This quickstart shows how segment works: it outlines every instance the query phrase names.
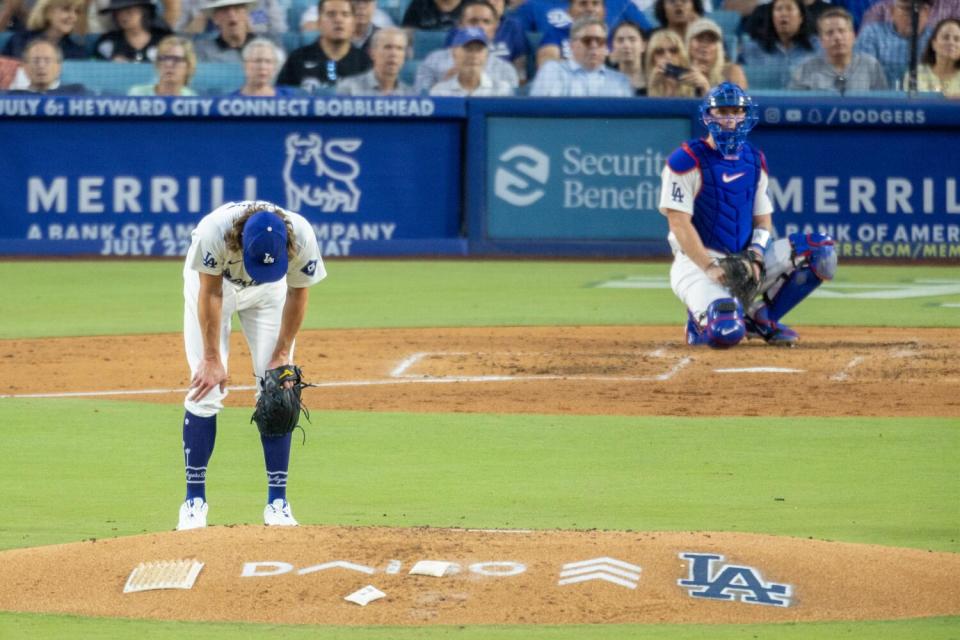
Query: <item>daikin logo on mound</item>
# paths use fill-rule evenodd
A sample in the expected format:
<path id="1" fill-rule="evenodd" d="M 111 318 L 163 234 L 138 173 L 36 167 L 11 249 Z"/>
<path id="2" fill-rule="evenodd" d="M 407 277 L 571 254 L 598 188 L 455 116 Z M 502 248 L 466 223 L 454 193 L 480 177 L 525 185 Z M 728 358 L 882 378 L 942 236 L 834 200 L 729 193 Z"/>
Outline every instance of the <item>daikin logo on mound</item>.
<path id="1" fill-rule="evenodd" d="M 514 206 L 523 207 L 529 206 L 540 200 L 545 194 L 545 189 L 539 188 L 547 184 L 550 172 L 550 158 L 538 148 L 527 145 L 515 145 L 499 156 L 500 166 L 495 170 L 494 191 L 497 197 Z"/>

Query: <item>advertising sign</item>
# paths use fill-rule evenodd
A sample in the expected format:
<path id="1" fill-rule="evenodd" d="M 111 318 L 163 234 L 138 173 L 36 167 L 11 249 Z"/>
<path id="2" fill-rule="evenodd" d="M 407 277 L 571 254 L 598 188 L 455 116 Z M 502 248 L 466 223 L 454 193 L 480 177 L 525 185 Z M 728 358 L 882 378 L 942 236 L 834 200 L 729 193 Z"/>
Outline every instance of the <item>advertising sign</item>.
<path id="1" fill-rule="evenodd" d="M 305 215 L 312 223 L 325 255 L 350 255 L 356 243 L 386 243 L 414 239 L 455 238 L 459 232 L 461 135 L 457 121 L 403 121 L 402 126 L 383 120 L 200 120 L 196 119 L 112 120 L 72 118 L 61 121 L 0 119 L 4 197 L 0 210 L 0 250 L 14 253 L 161 256 L 184 255 L 194 224 L 223 201 L 264 198 Z"/>
<path id="2" fill-rule="evenodd" d="M 491 240 L 612 241 L 663 240 L 667 233 L 667 221 L 658 211 L 660 176 L 666 157 L 684 140 L 691 136 L 690 118 L 532 118 L 488 117 L 487 121 L 486 194 L 486 237 Z"/>
<path id="3" fill-rule="evenodd" d="M 960 163 L 960 145 L 944 144 L 942 136 L 934 131 L 891 130 L 880 133 L 874 130 L 850 129 L 842 131 L 819 129 L 791 130 L 768 127 L 758 127 L 750 139 L 766 152 L 771 178 L 768 192 L 775 207 L 774 222 L 779 234 L 816 231 L 834 236 L 840 257 L 871 258 L 960 258 L 960 197 L 956 170 Z"/>

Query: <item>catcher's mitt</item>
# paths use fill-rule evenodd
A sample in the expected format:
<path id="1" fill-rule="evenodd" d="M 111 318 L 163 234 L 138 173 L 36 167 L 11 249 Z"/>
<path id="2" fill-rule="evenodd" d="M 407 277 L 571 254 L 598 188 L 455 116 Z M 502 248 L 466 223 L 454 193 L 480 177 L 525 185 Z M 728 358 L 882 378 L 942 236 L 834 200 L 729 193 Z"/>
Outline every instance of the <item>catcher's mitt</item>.
<path id="1" fill-rule="evenodd" d="M 302 388 L 314 386 L 303 382 L 301 369 L 294 365 L 285 365 L 265 371 L 264 376 L 260 381 L 260 395 L 250 422 L 256 422 L 259 432 L 266 437 L 281 437 L 291 432 L 298 427 L 299 416 L 302 411 L 309 422 L 309 412 L 301 401 Z"/>
<path id="2" fill-rule="evenodd" d="M 717 260 L 718 266 L 723 270 L 725 277 L 724 285 L 741 303 L 744 309 L 747 310 L 756 296 L 764 278 L 764 266 L 762 257 L 750 250 L 745 250 L 739 253 L 728 255 Z M 759 280 L 754 276 L 753 264 L 759 265 Z"/>

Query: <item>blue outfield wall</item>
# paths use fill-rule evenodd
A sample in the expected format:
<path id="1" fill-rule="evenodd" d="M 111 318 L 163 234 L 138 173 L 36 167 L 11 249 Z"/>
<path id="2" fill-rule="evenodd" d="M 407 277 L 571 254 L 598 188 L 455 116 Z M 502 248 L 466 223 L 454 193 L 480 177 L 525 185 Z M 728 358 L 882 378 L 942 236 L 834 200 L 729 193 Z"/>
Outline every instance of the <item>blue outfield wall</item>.
<path id="1" fill-rule="evenodd" d="M 682 140 L 702 135 L 695 100 L 371 98 L 89 98 L 0 96 L 0 184 L 6 197 L 0 202 L 0 255 L 184 255 L 194 223 L 216 205 L 229 200 L 264 198 L 303 213 L 313 224 L 325 255 L 487 255 L 666 256 L 666 220 L 658 213 L 659 177 L 665 158 Z M 960 160 L 960 105 L 946 101 L 761 97 L 761 122 L 750 139 L 766 152 L 778 234 L 817 230 L 833 234 L 843 257 L 960 259 L 960 198 L 956 178 Z"/>

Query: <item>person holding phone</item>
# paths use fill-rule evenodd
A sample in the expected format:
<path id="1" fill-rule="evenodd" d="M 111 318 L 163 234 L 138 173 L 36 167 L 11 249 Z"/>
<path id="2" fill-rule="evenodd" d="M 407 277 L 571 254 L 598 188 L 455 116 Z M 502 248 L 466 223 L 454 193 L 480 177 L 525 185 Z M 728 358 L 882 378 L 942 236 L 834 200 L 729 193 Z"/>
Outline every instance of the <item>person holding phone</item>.
<path id="1" fill-rule="evenodd" d="M 651 97 L 696 97 L 704 95 L 710 88 L 709 82 L 704 74 L 692 67 L 683 41 L 675 31 L 661 28 L 652 35 L 645 54 L 645 67 L 650 72 L 647 95 Z"/>

